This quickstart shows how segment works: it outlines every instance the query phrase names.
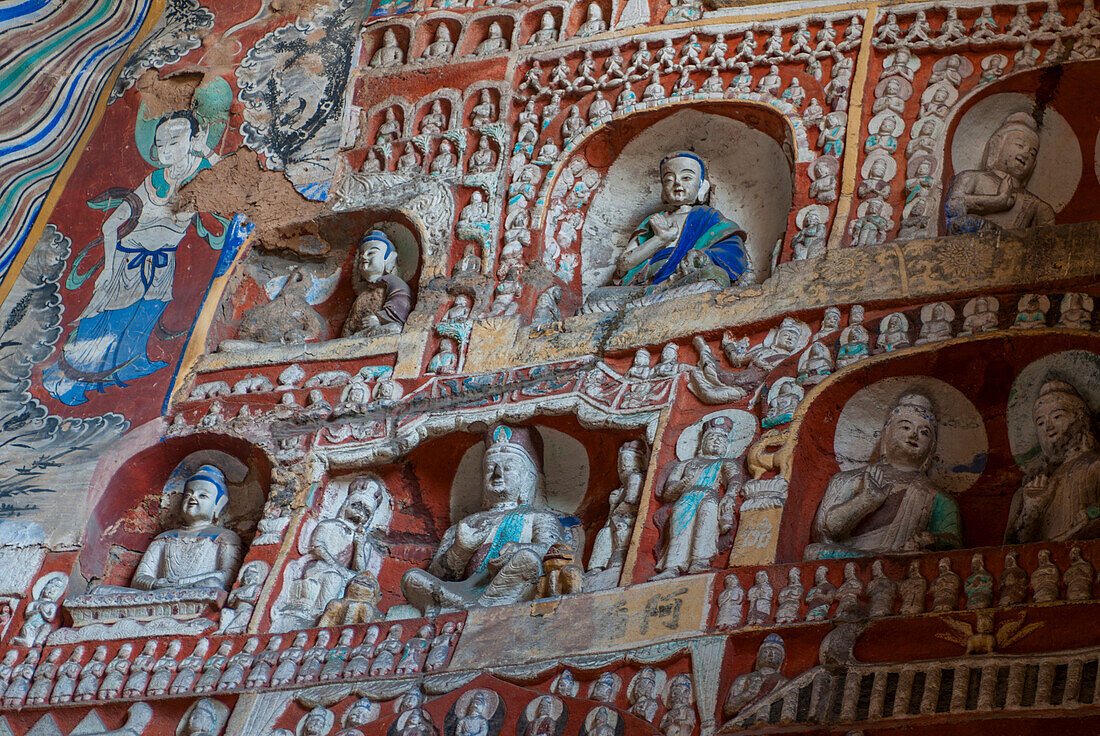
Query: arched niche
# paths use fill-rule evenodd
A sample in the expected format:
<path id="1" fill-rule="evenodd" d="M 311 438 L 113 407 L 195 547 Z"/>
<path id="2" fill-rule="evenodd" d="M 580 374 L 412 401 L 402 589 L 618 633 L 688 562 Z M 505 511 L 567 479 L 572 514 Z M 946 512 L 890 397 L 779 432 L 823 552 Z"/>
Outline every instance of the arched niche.
<path id="1" fill-rule="evenodd" d="M 400 462 L 370 468 L 384 482 L 394 499 L 394 511 L 390 524 L 391 553 L 379 573 L 383 591 L 383 608 L 405 602 L 400 592 L 400 577 L 411 567 L 426 567 L 448 527 L 480 507 L 485 424 L 477 423 L 465 429 L 426 440 L 410 451 Z M 578 560 L 583 566 L 597 533 L 608 515 L 608 494 L 619 485 L 616 460 L 621 444 L 644 437 L 644 429 L 589 427 L 573 414 L 554 417 L 541 416 L 527 422 L 504 422 L 512 424 L 537 427 L 543 443 L 544 503 L 561 513 L 574 518 L 584 532 L 585 549 L 577 551 Z"/>
<path id="2" fill-rule="evenodd" d="M 111 584 L 128 585 L 143 552 L 157 534 L 178 524 L 179 499 L 186 477 L 203 462 L 216 465 L 226 473 L 230 499 L 218 522 L 238 533 L 247 548 L 253 537 L 271 482 L 271 461 L 261 448 L 237 437 L 197 433 L 180 437 L 168 438 L 138 452 L 124 461 L 101 489 L 92 489 L 98 494 L 86 528 L 84 542 L 78 558 L 80 573 L 88 580 L 97 579 Z"/>
<path id="3" fill-rule="evenodd" d="M 397 273 L 412 287 L 415 312 L 417 287 L 425 261 L 423 250 L 423 228 L 401 209 L 364 208 L 346 212 L 335 213 L 288 229 L 284 239 L 285 247 L 277 251 L 254 249 L 245 255 L 237 264 L 223 298 L 220 311 L 208 334 L 206 347 L 213 352 L 224 340 L 236 338 L 243 316 L 249 309 L 269 303 L 276 298 L 295 270 L 307 274 L 302 289 L 307 301 L 328 327 L 323 340 L 339 338 L 343 324 L 355 299 L 357 279 L 355 261 L 360 239 L 372 229 L 380 229 L 390 237 L 398 252 Z"/>
<path id="4" fill-rule="evenodd" d="M 462 16 L 449 12 L 433 14 L 433 21 L 419 26 L 414 32 L 414 38 L 407 59 L 410 63 L 419 62 L 427 47 L 433 43 L 439 25 L 445 25 L 450 35 L 451 42 L 457 47 L 466 23 Z M 428 63 L 438 64 L 443 62 L 438 60 L 433 60 Z"/>
<path id="5" fill-rule="evenodd" d="M 557 177 L 580 161 L 603 174 L 583 213 L 583 225 L 578 236 L 580 264 L 572 285 L 583 294 L 610 281 L 620 249 L 640 222 L 660 207 L 659 162 L 665 155 L 677 150 L 694 151 L 706 161 L 712 186 L 711 205 L 739 223 L 748 233 L 747 248 L 760 281 L 769 275 L 776 242 L 784 236 L 794 194 L 794 134 L 785 116 L 765 106 L 729 101 L 715 101 L 686 106 L 642 111 L 613 121 L 586 137 L 555 173 Z M 548 185 L 553 194 L 557 180 Z"/>
<path id="6" fill-rule="evenodd" d="M 988 136 L 1013 112 L 1031 112 L 1039 122 L 1040 148 L 1036 167 L 1027 188 L 1054 206 L 1057 225 L 1095 220 L 1095 202 L 1100 190 L 1097 153 L 1100 124 L 1091 106 L 1081 102 L 1091 99 L 1100 80 L 1100 63 L 1089 61 L 1035 69 L 1010 75 L 994 83 L 978 87 L 956 105 L 943 132 L 941 153 L 943 157 L 940 232 L 945 232 L 942 205 L 954 176 L 969 167 L 979 166 Z M 1037 102 L 1038 89 L 1048 90 L 1041 103 Z"/>
<path id="7" fill-rule="evenodd" d="M 966 483 L 942 483 L 961 510 L 965 549 L 1002 545 L 1012 499 L 1024 477 L 1014 457 L 1005 414 L 1016 379 L 1028 366 L 1050 354 L 1070 350 L 1098 351 L 1100 340 L 1094 336 L 1070 336 L 1061 331 L 1027 336 L 1002 332 L 983 337 L 964 337 L 907 350 L 893 357 L 884 355 L 861 361 L 838 371 L 808 393 L 792 424 L 791 496 L 797 503 L 788 502 L 781 523 L 777 554 L 778 562 L 801 561 L 804 548 L 811 540 L 811 527 L 827 485 L 834 474 L 863 459 L 838 457 L 859 443 L 840 435 L 855 431 L 862 436 L 863 445 L 876 440 L 889 407 L 883 406 L 864 414 L 867 420 L 853 428 L 852 422 L 840 420 L 850 402 L 866 387 L 892 381 L 894 394 L 902 390 L 904 382 L 945 384 L 951 390 L 940 390 L 941 396 L 953 396 L 960 406 L 936 406 L 942 434 L 947 421 L 954 431 L 972 429 L 963 424 L 976 420 L 971 412 L 976 409 L 987 443 L 986 456 L 966 469 L 958 465 L 940 468 L 946 473 L 970 473 Z M 965 454 L 958 446 L 946 448 L 945 457 Z M 969 403 L 973 410 L 961 406 L 961 401 Z"/>

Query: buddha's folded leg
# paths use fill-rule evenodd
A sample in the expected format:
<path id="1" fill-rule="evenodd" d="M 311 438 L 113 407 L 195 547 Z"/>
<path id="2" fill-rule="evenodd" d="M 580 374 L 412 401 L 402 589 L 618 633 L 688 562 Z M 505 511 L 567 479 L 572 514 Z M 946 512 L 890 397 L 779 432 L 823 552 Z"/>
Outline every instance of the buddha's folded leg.
<path id="1" fill-rule="evenodd" d="M 477 599 L 477 603 L 482 606 L 504 605 L 533 598 L 542 571 L 541 558 L 530 549 L 520 549 L 511 555 L 483 592 Z"/>

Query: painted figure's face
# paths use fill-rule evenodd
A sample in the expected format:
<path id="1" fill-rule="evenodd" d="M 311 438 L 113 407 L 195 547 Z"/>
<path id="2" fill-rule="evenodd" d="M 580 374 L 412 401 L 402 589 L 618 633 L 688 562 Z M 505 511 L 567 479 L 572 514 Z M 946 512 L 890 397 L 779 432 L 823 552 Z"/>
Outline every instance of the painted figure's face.
<path id="1" fill-rule="evenodd" d="M 1053 393 L 1038 400 L 1035 405 L 1034 414 L 1035 428 L 1043 454 L 1049 460 L 1057 462 L 1063 459 L 1067 448 L 1080 434 L 1081 417 L 1071 397 L 1058 393 Z"/>
<path id="2" fill-rule="evenodd" d="M 186 522 L 191 523 L 202 521 L 211 521 L 217 512 L 218 488 L 208 481 L 200 480 L 191 480 L 186 484 L 181 505 L 182 514 Z"/>
<path id="3" fill-rule="evenodd" d="M 504 503 L 521 504 L 531 499 L 534 494 L 536 476 L 529 458 L 514 450 L 500 449 L 491 449 L 485 453 L 483 466 L 484 472 L 484 492 L 483 499 L 486 507 Z"/>
<path id="4" fill-rule="evenodd" d="M 722 431 L 718 429 L 710 429 L 703 434 L 700 440 L 700 454 L 707 456 L 720 456 L 725 452 L 728 439 L 727 435 Z"/>
<path id="5" fill-rule="evenodd" d="M 191 126 L 188 120 L 180 118 L 175 118 L 159 125 L 155 133 L 155 144 L 156 158 L 163 166 L 168 167 L 185 161 L 191 152 L 192 148 Z M 195 146 L 199 141 L 200 133 L 195 136 Z"/>
<path id="6" fill-rule="evenodd" d="M 782 648 L 774 644 L 769 644 L 762 647 L 758 654 L 757 668 L 761 670 L 766 670 L 777 671 L 781 667 L 785 657 L 785 653 Z"/>
<path id="7" fill-rule="evenodd" d="M 360 274 L 367 282 L 376 282 L 384 275 L 393 269 L 396 262 L 396 253 L 391 253 L 385 243 L 377 240 L 366 241 L 362 247 L 360 255 Z"/>
<path id="8" fill-rule="evenodd" d="M 670 159 L 661 167 L 662 197 L 664 202 L 669 205 L 678 206 L 692 205 L 699 201 L 701 194 L 705 194 L 702 166 L 694 159 L 680 156 Z"/>
<path id="9" fill-rule="evenodd" d="M 1003 171 L 1019 181 L 1026 180 L 1031 174 L 1035 165 L 1039 143 L 1037 137 L 1020 130 L 1013 130 L 1006 133 L 1002 138 L 999 153 L 993 164 L 993 168 Z"/>
<path id="10" fill-rule="evenodd" d="M 918 467 L 924 464 L 933 449 L 934 429 L 928 420 L 912 412 L 906 412 L 892 418 L 885 426 L 883 432 L 883 448 L 884 458 L 891 463 L 904 466 Z"/>

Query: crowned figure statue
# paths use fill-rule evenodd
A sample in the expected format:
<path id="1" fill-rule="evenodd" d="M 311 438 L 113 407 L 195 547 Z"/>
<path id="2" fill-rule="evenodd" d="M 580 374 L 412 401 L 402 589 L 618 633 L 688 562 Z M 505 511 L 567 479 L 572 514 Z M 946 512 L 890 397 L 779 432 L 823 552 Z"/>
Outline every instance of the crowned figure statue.
<path id="1" fill-rule="evenodd" d="M 534 598 L 543 569 L 542 562 L 551 545 L 569 540 L 560 516 L 541 502 L 541 438 L 534 428 L 497 425 L 488 434 L 483 461 L 482 510 L 468 515 L 446 531 L 426 570 L 412 569 L 405 573 L 401 583 L 402 592 L 409 603 L 427 615 L 439 612 L 509 604 Z"/>

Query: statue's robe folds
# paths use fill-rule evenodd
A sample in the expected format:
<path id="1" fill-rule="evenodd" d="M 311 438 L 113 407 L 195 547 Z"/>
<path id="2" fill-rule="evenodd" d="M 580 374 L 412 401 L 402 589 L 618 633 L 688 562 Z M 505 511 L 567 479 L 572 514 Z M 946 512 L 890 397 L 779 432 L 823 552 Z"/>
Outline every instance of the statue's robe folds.
<path id="1" fill-rule="evenodd" d="M 1013 205 L 1006 210 L 981 214 L 968 212 L 964 199 L 967 195 L 982 196 L 995 196 L 1003 180 L 1001 174 L 990 171 L 973 170 L 962 172 L 955 176 L 951 183 L 944 207 L 944 216 L 948 234 L 963 234 L 1000 229 L 1017 230 L 1038 226 L 1055 224 L 1055 212 L 1049 204 L 1024 187 L 1015 188 Z"/>
<path id="2" fill-rule="evenodd" d="M 662 570 L 686 570 L 695 562 L 710 562 L 719 552 L 719 510 L 722 486 L 730 485 L 728 492 L 736 493 L 743 479 L 737 466 L 727 458 L 696 457 L 682 462 L 682 480 L 668 482 L 662 493 L 662 499 L 670 504 L 664 529 L 658 567 Z M 662 521 L 666 514 L 660 514 Z"/>
<path id="3" fill-rule="evenodd" d="M 1024 496 L 1023 491 L 1018 491 L 1014 498 L 1010 512 L 1010 530 L 1005 543 L 1100 538 L 1100 452 L 1085 451 L 1067 459 L 1048 474 L 1047 491 L 1042 497 L 1033 501 Z M 1085 511 L 1087 520 L 1083 526 L 1076 522 L 1080 511 Z"/>
<path id="4" fill-rule="evenodd" d="M 847 534 L 836 533 L 829 513 L 864 492 L 868 474 L 876 465 L 838 473 L 830 480 L 814 521 L 812 532 L 814 542 L 806 547 L 804 554 L 805 559 L 824 559 L 861 556 L 879 553 L 901 552 L 917 532 L 929 532 L 934 538 L 933 549 L 956 549 L 962 546 L 962 522 L 957 503 L 938 488 L 921 472 L 890 471 L 890 466 L 881 462 L 877 467 L 884 467 L 883 482 L 891 486 L 890 493 L 877 508 L 863 516 Z"/>
<path id="5" fill-rule="evenodd" d="M 477 549 L 469 552 L 456 547 L 457 525 L 450 527 L 445 534 L 427 570 L 414 569 L 406 572 L 402 579 L 402 591 L 409 603 L 423 612 L 437 607 L 442 610 L 457 610 L 514 603 L 534 597 L 542 570 L 542 558 L 552 544 L 566 540 L 566 531 L 559 516 L 549 509 L 530 506 L 519 506 L 511 509 L 480 511 L 466 518 L 464 522 L 475 526 L 488 525 L 484 540 Z"/>
<path id="6" fill-rule="evenodd" d="M 675 246 L 660 249 L 647 260 L 630 270 L 623 279 L 623 285 L 659 284 L 671 278 L 685 258 L 694 251 L 703 252 L 713 267 L 707 270 L 724 286 L 737 281 L 746 270 L 748 261 L 744 248 L 745 232 L 737 223 L 724 218 L 718 210 L 705 205 L 695 205 L 687 217 Z M 650 222 L 651 216 L 644 220 L 634 234 L 641 245 L 655 235 Z"/>

